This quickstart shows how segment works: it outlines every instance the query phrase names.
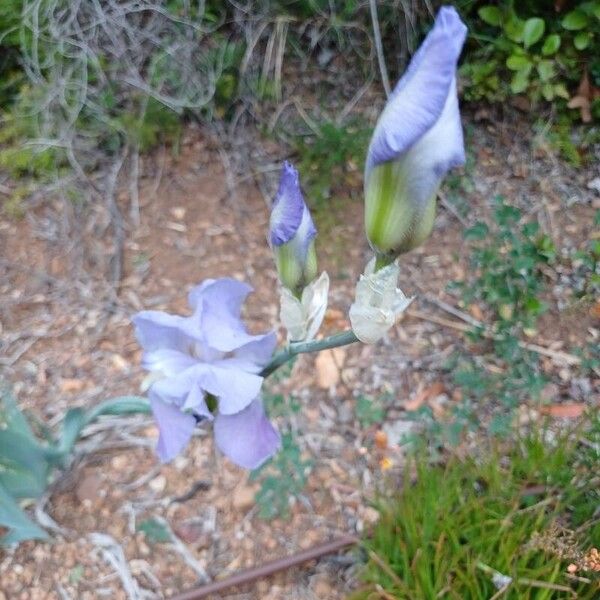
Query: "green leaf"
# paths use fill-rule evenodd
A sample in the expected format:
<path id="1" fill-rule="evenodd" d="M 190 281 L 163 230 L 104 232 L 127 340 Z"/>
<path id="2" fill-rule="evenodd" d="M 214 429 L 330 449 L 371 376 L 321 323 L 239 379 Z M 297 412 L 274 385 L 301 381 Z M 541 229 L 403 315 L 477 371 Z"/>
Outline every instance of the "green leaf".
<path id="1" fill-rule="evenodd" d="M 547 60 L 542 60 L 535 66 L 538 72 L 542 81 L 545 82 L 549 81 L 555 74 L 554 65 L 553 61 Z"/>
<path id="2" fill-rule="evenodd" d="M 542 94 L 545 100 L 549 102 L 553 100 L 555 96 L 555 90 L 553 85 L 547 83 L 542 86 Z"/>
<path id="3" fill-rule="evenodd" d="M 479 222 L 464 231 L 464 240 L 481 240 L 485 239 L 489 232 L 489 228 L 484 222 Z"/>
<path id="4" fill-rule="evenodd" d="M 524 21 L 513 16 L 504 26 L 504 30 L 508 38 L 513 41 L 519 43 L 523 42 L 524 28 Z"/>
<path id="5" fill-rule="evenodd" d="M 552 34 L 547 36 L 542 47 L 542 54 L 546 56 L 552 55 L 557 52 L 561 45 L 561 37 L 557 34 Z"/>
<path id="6" fill-rule="evenodd" d="M 572 31 L 577 31 L 585 28 L 588 24 L 588 18 L 586 14 L 582 11 L 577 9 L 570 12 L 562 19 L 561 24 L 563 28 Z"/>
<path id="7" fill-rule="evenodd" d="M 95 420 L 98 417 L 103 415 L 120 416 L 126 414 L 151 414 L 150 405 L 148 399 L 138 396 L 119 396 L 103 402 L 86 413 L 85 418 L 85 423 L 88 424 Z"/>
<path id="8" fill-rule="evenodd" d="M 517 72 L 513 77 L 510 84 L 511 90 L 513 94 L 519 94 L 523 92 L 528 88 L 529 84 L 529 71 L 523 70 Z"/>
<path id="9" fill-rule="evenodd" d="M 28 516 L 24 513 L 14 499 L 0 483 L 0 525 L 9 529 L 9 531 L 0 541 L 0 545 L 9 545 L 14 544 L 31 539 L 47 539 L 47 533 L 30 520 Z"/>
<path id="10" fill-rule="evenodd" d="M 85 424 L 85 411 L 80 408 L 74 408 L 68 410 L 63 420 L 61 435 L 59 442 L 59 452 L 64 455 L 68 454 L 72 449 L 81 431 Z"/>
<path id="11" fill-rule="evenodd" d="M 19 498 L 36 498 L 42 495 L 46 489 L 49 466 L 42 448 L 34 441 L 22 434 L 4 428 L 0 433 L 0 484 L 13 496 Z"/>
<path id="12" fill-rule="evenodd" d="M 135 529 L 139 532 L 143 532 L 147 540 L 151 543 L 166 543 L 172 541 L 172 537 L 168 528 L 165 524 L 154 518 L 150 518 L 139 523 Z"/>
<path id="13" fill-rule="evenodd" d="M 563 83 L 559 83 L 554 85 L 554 95 L 562 98 L 568 100 L 570 99 L 570 96 L 566 87 Z"/>
<path id="14" fill-rule="evenodd" d="M 523 42 L 526 48 L 530 47 L 540 40 L 544 33 L 545 29 L 545 23 L 543 19 L 536 17 L 527 19 L 525 23 L 523 31 Z"/>
<path id="15" fill-rule="evenodd" d="M 481 20 L 490 25 L 494 26 L 498 26 L 501 24 L 503 16 L 501 11 L 498 7 L 494 6 L 485 6 L 478 9 L 478 14 Z"/>
<path id="16" fill-rule="evenodd" d="M 531 66 L 531 62 L 527 56 L 518 54 L 513 54 L 507 58 L 506 62 L 506 66 L 510 69 L 514 71 L 520 71 L 526 68 Z"/>
<path id="17" fill-rule="evenodd" d="M 587 48 L 591 42 L 593 38 L 593 34 L 587 31 L 585 32 L 580 32 L 575 36 L 574 41 L 574 45 L 576 49 L 581 51 Z"/>

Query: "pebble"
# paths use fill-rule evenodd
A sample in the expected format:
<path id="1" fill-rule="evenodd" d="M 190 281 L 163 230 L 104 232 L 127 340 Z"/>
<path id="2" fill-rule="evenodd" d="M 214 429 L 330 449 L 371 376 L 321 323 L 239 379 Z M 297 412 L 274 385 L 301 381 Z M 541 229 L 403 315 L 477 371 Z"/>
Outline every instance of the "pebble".
<path id="1" fill-rule="evenodd" d="M 239 486 L 234 490 L 232 502 L 234 508 L 241 511 L 249 509 L 254 505 L 256 490 L 255 486 L 250 486 L 245 484 L 240 486 Z"/>
<path id="2" fill-rule="evenodd" d="M 156 493 L 160 493 L 165 490 L 167 482 L 165 475 L 159 475 L 151 480 L 148 485 L 149 485 L 150 489 Z"/>

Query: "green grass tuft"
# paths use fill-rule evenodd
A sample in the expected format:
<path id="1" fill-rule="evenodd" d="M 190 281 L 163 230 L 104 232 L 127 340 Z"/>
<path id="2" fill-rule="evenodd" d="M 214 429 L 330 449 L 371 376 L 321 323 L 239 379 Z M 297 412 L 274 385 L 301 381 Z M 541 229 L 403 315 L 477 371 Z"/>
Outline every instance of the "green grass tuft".
<path id="1" fill-rule="evenodd" d="M 596 413 L 585 435 L 578 433 L 552 435 L 548 431 L 517 441 L 507 453 L 495 448 L 482 460 L 453 458 L 444 466 L 432 466 L 420 457 L 408 468 L 402 489 L 390 498 L 379 500 L 381 518 L 365 545 L 369 558 L 362 576 L 367 586 L 352 595 L 352 600 L 390 599 L 431 600 L 438 598 L 461 600 L 488 600 L 492 598 L 531 600 L 574 598 L 589 600 L 600 597 L 600 573 L 579 569 L 576 575 L 586 580 L 570 578 L 566 570 L 569 564 L 584 565 L 586 552 L 600 541 L 600 521 L 595 513 L 600 501 L 600 479 L 592 467 L 600 457 L 600 416 Z M 493 580 L 494 573 L 512 578 L 512 582 L 501 596 Z"/>

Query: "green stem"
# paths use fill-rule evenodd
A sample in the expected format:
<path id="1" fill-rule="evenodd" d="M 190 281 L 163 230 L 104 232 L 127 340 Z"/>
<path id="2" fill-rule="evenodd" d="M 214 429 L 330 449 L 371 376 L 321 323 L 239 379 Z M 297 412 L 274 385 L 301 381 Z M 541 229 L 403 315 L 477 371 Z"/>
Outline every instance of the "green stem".
<path id="1" fill-rule="evenodd" d="M 274 356 L 271 361 L 260 373 L 261 376 L 266 378 L 298 354 L 305 353 L 317 352 L 350 344 L 359 341 L 352 330 L 341 332 L 323 339 L 306 342 L 293 342 L 286 348 Z"/>
<path id="2" fill-rule="evenodd" d="M 376 257 L 375 268 L 375 272 L 388 265 L 392 263 L 394 259 L 394 258 L 387 255 L 381 254 L 377 254 Z"/>

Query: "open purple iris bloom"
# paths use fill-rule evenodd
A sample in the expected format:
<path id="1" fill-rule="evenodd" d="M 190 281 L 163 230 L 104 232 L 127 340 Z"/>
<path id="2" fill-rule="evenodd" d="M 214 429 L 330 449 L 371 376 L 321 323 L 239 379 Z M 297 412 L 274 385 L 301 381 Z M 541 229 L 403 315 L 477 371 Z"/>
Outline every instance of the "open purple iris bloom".
<path id="1" fill-rule="evenodd" d="M 287 160 L 283 165 L 278 189 L 272 209 L 270 221 L 270 243 L 274 252 L 280 279 L 284 286 L 295 291 L 299 291 L 316 277 L 317 271 L 316 256 L 314 246 L 314 238 L 317 232 L 301 192 L 298 172 Z"/>
<path id="2" fill-rule="evenodd" d="M 194 312 L 189 318 L 157 311 L 142 311 L 133 317 L 137 339 L 143 348 L 142 366 L 153 373 L 155 379 L 149 390 L 151 406 L 160 431 L 157 451 L 162 461 L 170 461 L 187 445 L 197 421 L 204 419 L 214 420 L 215 442 L 222 452 L 238 465 L 250 469 L 256 468 L 276 452 L 280 444 L 280 437 L 265 415 L 259 395 L 263 380 L 259 373 L 269 361 L 276 347 L 276 334 L 272 332 L 258 335 L 249 334 L 240 317 L 242 303 L 253 288 L 234 279 L 224 278 L 216 280 L 207 280 L 190 292 L 188 301 Z"/>
<path id="3" fill-rule="evenodd" d="M 456 88 L 456 71 L 457 63 L 467 32 L 466 27 L 453 7 L 442 7 L 437 16 L 435 24 L 414 56 L 407 70 L 394 89 L 377 123 L 368 151 L 365 173 L 365 210 L 367 235 L 374 249 L 381 254 L 396 255 L 411 249 L 422 243 L 432 230 L 435 213 L 435 195 L 443 177 L 450 168 L 464 164 L 465 158 L 462 130 Z"/>

